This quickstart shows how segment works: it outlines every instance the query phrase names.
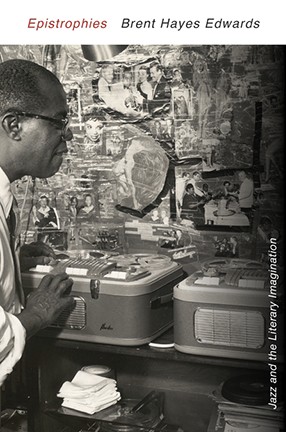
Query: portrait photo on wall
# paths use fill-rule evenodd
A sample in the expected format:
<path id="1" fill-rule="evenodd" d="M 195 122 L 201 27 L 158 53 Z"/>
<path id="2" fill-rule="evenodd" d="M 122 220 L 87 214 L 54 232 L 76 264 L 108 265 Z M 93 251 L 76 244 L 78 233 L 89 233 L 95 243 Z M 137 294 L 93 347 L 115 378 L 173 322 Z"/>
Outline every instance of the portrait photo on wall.
<path id="1" fill-rule="evenodd" d="M 125 140 L 125 131 L 124 126 L 116 125 L 117 124 L 108 123 L 104 130 L 103 138 L 103 142 L 104 154 L 111 157 L 115 158 L 120 157 L 123 153 L 127 146 L 127 142 Z"/>
<path id="2" fill-rule="evenodd" d="M 93 163 L 87 170 L 88 175 L 93 181 L 93 186 L 92 190 L 96 192 L 99 218 L 102 221 L 118 221 L 122 220 L 122 215 L 116 210 L 117 198 L 117 188 L 116 179 L 113 168 L 120 159 L 120 155 L 118 156 L 104 156 L 100 157 L 100 162 L 98 159 L 93 161 Z"/>
<path id="3" fill-rule="evenodd" d="M 96 99 L 94 102 L 104 106 L 115 112 L 115 118 L 117 112 L 120 117 L 123 117 L 137 119 L 144 118 L 143 105 L 144 98 L 137 88 L 135 76 L 134 67 L 127 67 L 121 64 L 107 62 L 102 64 L 100 67 L 99 76 L 98 80 L 96 84 L 97 88 Z"/>
<path id="4" fill-rule="evenodd" d="M 67 249 L 67 232 L 63 227 L 64 221 L 60 219 L 60 212 L 54 204 L 55 200 L 51 198 L 48 193 L 40 195 L 32 207 L 31 214 L 32 224 L 35 234 L 35 240 L 40 241 L 49 245 L 50 246 L 59 250 L 63 250 Z"/>
<path id="5" fill-rule="evenodd" d="M 94 103 L 99 103 L 100 101 L 99 95 L 98 84 L 100 76 L 100 68 L 96 67 L 96 69 L 94 70 L 91 82 L 92 94 L 92 99 Z"/>
<path id="6" fill-rule="evenodd" d="M 192 127 L 192 123 L 188 120 L 176 120 L 175 123 L 174 135 L 175 143 L 175 151 L 178 158 L 180 159 L 196 157 L 201 157 L 201 140 L 198 136 L 196 130 Z"/>
<path id="7" fill-rule="evenodd" d="M 172 117 L 167 117 L 165 118 L 152 120 L 150 123 L 150 130 L 152 135 L 156 140 L 161 141 L 168 141 L 172 142 L 174 140 L 175 136 L 175 128 L 174 121 Z"/>
<path id="8" fill-rule="evenodd" d="M 39 197 L 37 202 L 33 205 L 32 210 L 32 217 L 34 225 L 38 231 L 42 231 L 50 229 L 60 229 L 60 222 L 58 212 L 56 208 L 52 206 L 50 197 L 44 194 Z"/>
<path id="9" fill-rule="evenodd" d="M 173 89 L 172 92 L 172 108 L 173 114 L 175 119 L 192 119 L 193 109 L 192 93 L 191 93 L 190 89 L 184 88 L 180 89 Z"/>
<path id="10" fill-rule="evenodd" d="M 172 69 L 171 73 L 171 77 L 170 84 L 172 91 L 176 89 L 182 89 L 190 87 L 190 84 L 188 80 L 184 74 L 181 69 L 176 67 L 177 68 Z"/>
<path id="11" fill-rule="evenodd" d="M 231 174 L 223 175 L 216 173 L 211 177 L 206 177 L 204 172 L 192 169 L 189 170 L 184 167 L 176 167 L 175 175 L 176 177 L 176 198 L 177 218 L 183 224 L 199 228 L 208 228 L 215 229 L 220 226 L 233 229 L 244 229 L 249 230 L 252 225 L 255 212 L 253 208 L 254 198 L 254 185 L 251 173 L 241 170 L 233 171 Z"/>
<path id="12" fill-rule="evenodd" d="M 150 93 L 150 98 L 147 98 L 147 103 L 145 102 L 147 106 L 147 110 L 150 115 L 155 117 L 162 114 L 169 114 L 171 107 L 171 98 L 172 92 L 170 84 L 170 81 L 167 77 L 167 71 L 159 61 L 156 60 L 148 64 L 148 72 L 150 75 L 150 83 L 152 87 L 152 93 Z"/>
<path id="13" fill-rule="evenodd" d="M 104 115 L 100 112 L 93 112 L 91 113 L 83 114 L 82 118 L 84 131 L 84 136 L 82 148 L 84 154 L 89 158 L 94 156 L 103 154 L 103 139 L 102 137 L 104 132 L 104 128 L 106 121 Z"/>
<path id="14" fill-rule="evenodd" d="M 137 124 L 136 126 L 141 129 L 144 134 L 152 136 L 164 151 L 170 160 L 177 160 L 177 156 L 175 150 L 175 124 L 174 120 L 171 116 L 167 115 L 166 116 L 162 115 L 161 117 L 151 117 L 147 119 L 143 122 Z"/>
<path id="15" fill-rule="evenodd" d="M 161 203 L 147 214 L 146 215 L 143 219 L 144 222 L 149 222 L 152 224 L 167 226 L 169 226 L 171 220 L 170 205 L 170 195 L 168 192 L 167 195 L 162 199 Z"/>
<path id="16" fill-rule="evenodd" d="M 61 216 L 62 224 L 64 227 L 76 226 L 80 224 L 91 223 L 100 220 L 100 216 L 98 194 L 96 188 L 92 188 L 89 190 L 82 188 L 72 189 L 60 193 L 58 199 Z"/>
<path id="17" fill-rule="evenodd" d="M 71 81 L 65 81 L 63 84 L 65 92 L 66 92 L 67 101 L 69 114 L 71 117 L 77 117 L 80 121 L 81 117 L 82 110 L 81 93 L 81 87 L 80 83 L 75 82 Z"/>
<path id="18" fill-rule="evenodd" d="M 79 199 L 79 204 L 80 202 L 77 218 L 80 223 L 92 223 L 99 218 L 98 205 L 98 200 L 94 191 L 92 192 L 82 193 Z"/>
<path id="19" fill-rule="evenodd" d="M 203 138 L 205 139 L 201 139 L 201 148 L 200 152 L 203 162 L 203 171 L 210 171 L 222 169 L 224 167 L 221 163 L 221 158 L 218 157 L 220 150 L 221 142 L 216 138 Z"/>

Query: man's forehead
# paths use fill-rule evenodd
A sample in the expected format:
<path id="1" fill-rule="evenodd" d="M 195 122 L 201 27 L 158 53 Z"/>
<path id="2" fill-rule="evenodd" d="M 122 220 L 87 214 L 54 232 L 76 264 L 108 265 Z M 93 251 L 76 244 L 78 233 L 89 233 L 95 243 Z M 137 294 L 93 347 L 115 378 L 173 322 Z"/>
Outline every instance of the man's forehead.
<path id="1" fill-rule="evenodd" d="M 99 126 L 103 126 L 102 122 L 99 120 L 95 118 L 93 119 L 89 119 L 86 121 L 86 125 L 92 125 Z"/>

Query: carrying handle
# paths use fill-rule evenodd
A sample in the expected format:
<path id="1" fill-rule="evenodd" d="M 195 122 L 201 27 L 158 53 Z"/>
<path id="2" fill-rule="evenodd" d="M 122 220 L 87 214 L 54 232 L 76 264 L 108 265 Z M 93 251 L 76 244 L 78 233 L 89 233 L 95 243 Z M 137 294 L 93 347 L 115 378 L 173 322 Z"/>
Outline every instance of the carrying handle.
<path id="1" fill-rule="evenodd" d="M 161 307 L 161 305 L 163 305 L 173 301 L 173 293 L 168 293 L 170 294 L 163 295 L 151 300 L 150 303 L 151 309 L 157 309 Z"/>

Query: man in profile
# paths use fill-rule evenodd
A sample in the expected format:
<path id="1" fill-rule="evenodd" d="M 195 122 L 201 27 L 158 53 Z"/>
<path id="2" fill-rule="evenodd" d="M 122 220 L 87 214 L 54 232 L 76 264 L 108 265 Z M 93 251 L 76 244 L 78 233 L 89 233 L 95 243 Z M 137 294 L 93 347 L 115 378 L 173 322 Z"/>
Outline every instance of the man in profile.
<path id="1" fill-rule="evenodd" d="M 201 182 L 202 178 L 200 173 L 198 171 L 194 171 L 192 174 L 192 178 L 190 179 L 188 183 L 193 185 L 194 190 L 195 194 L 199 197 L 203 197 L 204 196 L 204 192 L 202 190 L 198 185 L 199 182 Z"/>
<path id="2" fill-rule="evenodd" d="M 27 175 L 40 178 L 46 178 L 54 175 L 59 169 L 63 160 L 63 156 L 67 151 L 66 142 L 73 137 L 68 125 L 66 96 L 60 81 L 49 71 L 41 66 L 29 61 L 16 59 L 0 63 L 0 264 L 0 386 L 22 355 L 26 339 L 53 322 L 66 307 L 73 307 L 74 301 L 70 294 L 73 282 L 65 272 L 58 275 L 47 274 L 41 281 L 38 288 L 29 295 L 25 305 L 21 282 L 20 267 L 25 270 L 38 264 L 45 264 L 55 257 L 51 248 L 41 242 L 22 246 L 21 252 L 18 238 L 17 207 L 11 189 L 11 183 Z"/>
<path id="3" fill-rule="evenodd" d="M 186 187 L 185 192 L 183 199 L 181 212 L 180 217 L 183 219 L 187 219 L 192 221 L 195 227 L 199 226 L 204 225 L 204 211 L 202 203 L 199 196 L 195 192 L 193 184 L 189 183 Z"/>
<path id="4" fill-rule="evenodd" d="M 242 170 L 238 172 L 238 177 L 240 181 L 241 182 L 240 187 L 238 194 L 239 205 L 241 210 L 242 211 L 248 215 L 251 213 L 252 208 L 254 200 L 253 193 L 254 195 L 254 189 L 253 180 L 249 177 L 247 175 L 245 171 Z"/>
<path id="5" fill-rule="evenodd" d="M 153 99 L 155 100 L 170 99 L 171 95 L 171 90 L 169 85 L 164 75 L 163 74 L 163 69 L 160 63 L 156 62 L 152 62 L 150 66 L 150 75 L 152 79 L 153 87 Z"/>

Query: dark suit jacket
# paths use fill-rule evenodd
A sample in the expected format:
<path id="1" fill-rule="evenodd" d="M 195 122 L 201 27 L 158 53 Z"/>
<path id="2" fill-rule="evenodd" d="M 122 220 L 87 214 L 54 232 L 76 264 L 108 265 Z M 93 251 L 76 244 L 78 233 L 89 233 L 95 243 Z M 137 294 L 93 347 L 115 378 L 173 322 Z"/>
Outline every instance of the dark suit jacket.
<path id="1" fill-rule="evenodd" d="M 170 99 L 171 95 L 171 90 L 169 85 L 165 77 L 163 76 L 162 76 L 157 84 L 156 83 L 154 87 L 155 89 L 153 95 L 153 99 L 155 100 L 166 99 Z"/>

